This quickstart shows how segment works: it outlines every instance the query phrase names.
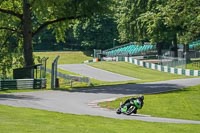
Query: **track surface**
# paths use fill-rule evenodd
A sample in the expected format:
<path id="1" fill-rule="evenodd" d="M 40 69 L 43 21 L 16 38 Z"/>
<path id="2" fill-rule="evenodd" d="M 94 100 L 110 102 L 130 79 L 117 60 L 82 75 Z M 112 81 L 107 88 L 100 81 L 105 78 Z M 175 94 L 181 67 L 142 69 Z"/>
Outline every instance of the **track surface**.
<path id="1" fill-rule="evenodd" d="M 121 81 L 136 80 L 136 78 L 126 76 L 114 73 L 100 69 L 92 67 L 88 65 L 84 64 L 65 64 L 63 65 L 58 65 L 58 68 L 69 71 L 80 74 L 81 75 L 103 81 L 112 82 Z"/>
<path id="2" fill-rule="evenodd" d="M 97 106 L 97 102 L 108 100 L 112 100 L 115 98 L 130 95 L 139 94 L 156 93 L 168 91 L 185 87 L 200 84 L 200 78 L 195 78 L 193 79 L 185 79 L 166 81 L 150 83 L 140 84 L 135 84 L 122 85 L 102 87 L 98 87 L 91 89 L 85 89 L 75 90 L 70 92 L 66 91 L 47 91 L 27 92 L 23 93 L 5 94 L 0 94 L 0 104 L 8 105 L 12 106 L 21 107 L 25 107 L 59 112 L 76 114 L 87 115 L 101 116 L 105 117 L 121 119 L 130 119 L 154 122 L 180 123 L 200 124 L 200 121 L 185 120 L 175 119 L 163 118 L 153 117 L 146 115 L 140 115 L 142 114 L 129 116 L 123 115 L 118 115 L 112 110 L 103 109 Z"/>
<path id="3" fill-rule="evenodd" d="M 19 107 L 25 107 L 45 110 L 52 111 L 67 113 L 85 115 L 90 115 L 107 117 L 121 119 L 130 119 L 146 121 L 153 122 L 181 123 L 200 124 L 200 121 L 185 120 L 164 118 L 153 117 L 146 115 L 140 115 L 142 114 L 129 116 L 123 115 L 116 115 L 115 111 L 101 108 L 97 106 L 97 102 L 103 101 L 112 100 L 118 97 L 121 97 L 129 95 L 142 94 L 157 93 L 169 91 L 189 86 L 200 84 L 200 78 L 194 78 L 192 79 L 184 79 L 156 82 L 141 84 L 131 84 L 111 86 L 97 87 L 90 89 L 86 88 L 70 91 L 71 92 L 65 91 L 48 91 L 28 92 L 24 93 L 4 94 L 0 94 L 0 104 L 9 105 Z M 105 81 L 118 81 L 131 80 L 135 80 L 134 78 L 121 75 L 95 68 L 89 66 L 84 64 L 73 64 L 69 65 L 59 65 L 58 67 L 62 69 L 78 73 L 82 75 L 94 78 Z"/>

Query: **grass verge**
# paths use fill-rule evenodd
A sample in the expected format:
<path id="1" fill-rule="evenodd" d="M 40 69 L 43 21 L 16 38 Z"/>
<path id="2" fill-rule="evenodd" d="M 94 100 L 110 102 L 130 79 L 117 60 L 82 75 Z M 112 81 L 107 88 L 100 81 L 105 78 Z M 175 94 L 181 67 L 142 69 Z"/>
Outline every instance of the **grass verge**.
<path id="1" fill-rule="evenodd" d="M 167 93 L 159 94 L 145 95 L 144 106 L 141 110 L 138 110 L 138 113 L 145 114 L 153 116 L 163 117 L 174 118 L 186 119 L 195 120 L 200 120 L 200 98 L 199 100 L 200 94 L 200 85 L 197 86 L 196 86 L 185 88 L 180 90 Z M 109 102 L 105 102 L 99 103 L 100 106 L 115 109 L 119 107 L 119 103 L 122 102 L 124 102 L 128 97 L 123 97 L 125 98 L 121 98 L 114 101 Z"/>
<path id="2" fill-rule="evenodd" d="M 53 51 L 55 52 L 34 52 L 35 57 L 36 56 L 39 56 L 40 58 L 44 57 L 48 57 L 49 59 L 47 61 L 47 68 L 51 68 L 51 65 L 54 59 L 58 56 L 60 56 L 60 58 L 58 60 L 58 64 L 75 64 L 79 63 L 78 64 L 82 63 L 86 60 L 89 60 L 93 58 L 90 55 L 89 57 L 90 53 L 91 52 L 85 51 L 67 51 L 57 52 Z"/>
<path id="3" fill-rule="evenodd" d="M 93 58 L 90 56 L 91 52 L 87 51 L 63 51 L 59 52 L 55 51 L 53 52 L 34 52 L 34 55 L 41 58 L 46 57 L 48 57 L 47 64 L 47 68 L 51 69 L 53 60 L 58 56 L 60 56 L 60 58 L 58 60 L 58 64 L 78 64 L 82 63 L 86 60 L 89 60 Z M 70 81 L 65 79 L 59 78 L 60 82 L 60 89 L 72 89 L 70 85 Z M 79 87 L 87 87 L 87 84 L 82 83 L 78 82 L 74 82 L 73 85 L 74 88 Z M 76 75 L 77 76 L 78 74 L 70 72 L 71 71 L 66 71 L 59 69 L 58 70 L 58 71 L 64 74 L 72 75 Z M 52 86 L 50 85 L 51 79 L 51 74 L 47 74 L 47 88 L 49 88 Z"/>
<path id="4" fill-rule="evenodd" d="M 99 63 L 94 63 L 88 64 L 94 67 L 109 71 L 116 73 L 117 73 L 128 76 L 140 79 L 132 81 L 132 83 L 150 82 L 157 81 L 169 80 L 176 79 L 185 78 L 189 78 L 188 76 L 184 76 L 175 74 L 166 73 L 155 70 L 149 69 L 139 66 L 130 63 L 122 62 L 97 62 Z"/>
<path id="5" fill-rule="evenodd" d="M 28 133 L 26 132 L 33 133 L 65 133 L 63 132 L 72 133 L 122 133 L 122 132 L 126 133 L 130 132 L 145 133 L 165 133 L 174 132 L 179 133 L 198 132 L 200 129 L 200 125 L 184 124 L 180 124 L 158 123 L 144 122 L 140 121 L 128 120 L 121 120 L 101 117 L 89 116 L 78 115 L 64 114 L 60 113 L 37 110 L 25 108 L 19 108 L 0 105 L 0 127 L 1 133 Z"/>
<path id="6" fill-rule="evenodd" d="M 138 80 L 129 81 L 115 82 L 111 82 L 99 81 L 91 78 L 91 82 L 92 86 L 112 85 L 120 84 L 135 83 L 151 82 L 156 81 L 168 80 L 182 78 L 187 78 L 189 77 L 173 74 L 165 73 L 154 70 L 149 69 L 134 65 L 134 64 L 122 62 L 99 62 L 95 63 L 90 63 L 88 64 L 94 67 L 110 71 L 116 73 L 129 76 L 132 77 L 140 79 Z M 51 69 L 51 64 L 57 55 L 61 55 L 58 61 L 58 64 L 72 64 L 81 63 L 86 60 L 92 59 L 92 58 L 88 52 L 75 51 L 69 52 L 71 51 L 66 51 L 62 52 L 35 52 L 34 55 L 42 57 L 49 57 L 48 61 L 47 62 L 47 67 Z M 76 82 L 73 83 L 73 88 L 71 88 L 70 83 L 70 81 L 60 78 L 60 88 L 63 89 L 70 89 L 83 87 L 87 87 L 87 84 Z M 61 72 L 65 74 L 76 75 L 78 74 L 76 74 L 68 71 L 64 71 L 59 69 L 59 72 Z M 47 87 L 50 88 L 50 83 L 51 75 L 47 76 Z"/>

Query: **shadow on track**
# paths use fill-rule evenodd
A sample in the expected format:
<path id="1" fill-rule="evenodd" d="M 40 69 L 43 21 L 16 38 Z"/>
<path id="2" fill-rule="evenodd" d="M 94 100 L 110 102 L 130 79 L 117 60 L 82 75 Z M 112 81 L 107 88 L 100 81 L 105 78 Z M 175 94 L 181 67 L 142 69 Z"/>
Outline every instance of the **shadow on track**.
<path id="1" fill-rule="evenodd" d="M 16 99 L 21 100 L 39 100 L 39 98 L 35 98 L 34 96 L 23 95 L 19 95 L 5 94 L 0 94 L 0 100 L 18 100 Z"/>
<path id="2" fill-rule="evenodd" d="M 150 83 L 152 84 L 129 84 L 119 85 L 107 86 L 90 88 L 78 89 L 72 90 L 69 92 L 74 92 L 91 93 L 99 93 L 116 94 L 122 94 L 126 95 L 133 94 L 148 94 L 159 93 L 172 91 L 177 90 L 184 87 L 184 86 L 179 85 L 175 84 L 159 83 L 161 84 L 155 83 L 157 84 Z"/>

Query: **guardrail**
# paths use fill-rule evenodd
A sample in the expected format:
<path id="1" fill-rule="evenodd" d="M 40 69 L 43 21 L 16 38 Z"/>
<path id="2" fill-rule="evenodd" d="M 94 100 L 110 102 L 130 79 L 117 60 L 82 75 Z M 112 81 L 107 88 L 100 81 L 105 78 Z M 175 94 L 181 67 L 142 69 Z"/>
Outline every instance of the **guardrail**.
<path id="1" fill-rule="evenodd" d="M 193 62 L 192 65 L 193 66 L 200 68 L 200 62 Z"/>
<path id="2" fill-rule="evenodd" d="M 160 71 L 164 72 L 168 72 L 169 73 L 182 75 L 191 76 L 200 76 L 200 70 L 194 70 L 179 68 L 170 67 L 156 64 L 142 61 L 137 59 L 135 59 L 131 57 L 124 57 L 125 62 L 133 63 L 133 64 L 144 67 Z M 118 57 L 117 61 L 121 61 L 123 60 L 120 60 Z"/>
<path id="3" fill-rule="evenodd" d="M 57 76 L 66 80 L 69 80 L 70 82 L 71 87 L 72 87 L 72 83 L 75 82 L 83 82 L 88 84 L 89 86 L 90 84 L 90 78 L 88 77 L 76 76 L 60 73 L 62 72 L 57 72 Z M 47 68 L 46 71 L 46 72 L 51 73 L 52 70 Z"/>
<path id="4" fill-rule="evenodd" d="M 57 76 L 62 78 L 65 79 L 69 80 L 70 81 L 70 85 L 72 88 L 73 82 L 84 82 L 88 84 L 89 87 L 90 83 L 90 79 L 88 77 L 74 76 L 65 74 L 58 72 L 57 71 Z"/>
<path id="5" fill-rule="evenodd" d="M 39 89 L 46 88 L 46 79 L 44 78 L 42 79 L 1 79 L 0 82 L 0 87 L 1 91 L 3 89 Z"/>

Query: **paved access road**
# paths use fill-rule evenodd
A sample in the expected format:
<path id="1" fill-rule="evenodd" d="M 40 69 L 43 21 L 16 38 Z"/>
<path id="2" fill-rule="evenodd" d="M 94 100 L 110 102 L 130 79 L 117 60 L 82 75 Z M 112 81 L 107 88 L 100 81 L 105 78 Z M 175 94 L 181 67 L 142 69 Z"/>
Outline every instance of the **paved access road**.
<path id="1" fill-rule="evenodd" d="M 58 68 L 69 71 L 80 74 L 81 75 L 103 81 L 112 82 L 121 81 L 136 80 L 136 78 L 126 76 L 114 73 L 100 69 L 92 67 L 88 65 L 84 64 L 64 64 L 62 65 L 58 65 Z"/>
<path id="2" fill-rule="evenodd" d="M 97 87 L 92 89 L 80 89 L 68 92 L 69 91 L 47 91 L 27 92 L 23 93 L 5 94 L 0 94 L 0 104 L 9 105 L 19 107 L 25 107 L 59 112 L 75 114 L 87 115 L 100 116 L 112 118 L 125 119 L 130 119 L 146 121 L 155 122 L 179 123 L 200 124 L 200 121 L 184 120 L 177 119 L 161 118 L 153 117 L 146 115 L 135 115 L 131 116 L 121 115 L 117 115 L 114 110 L 103 109 L 97 106 L 98 102 L 106 100 L 112 100 L 115 98 L 124 96 L 137 94 L 156 93 L 168 91 L 194 85 L 200 84 L 200 78 L 194 78 L 192 79 L 183 79 L 167 81 L 158 82 L 141 84 L 132 84 L 112 86 L 101 87 Z"/>

